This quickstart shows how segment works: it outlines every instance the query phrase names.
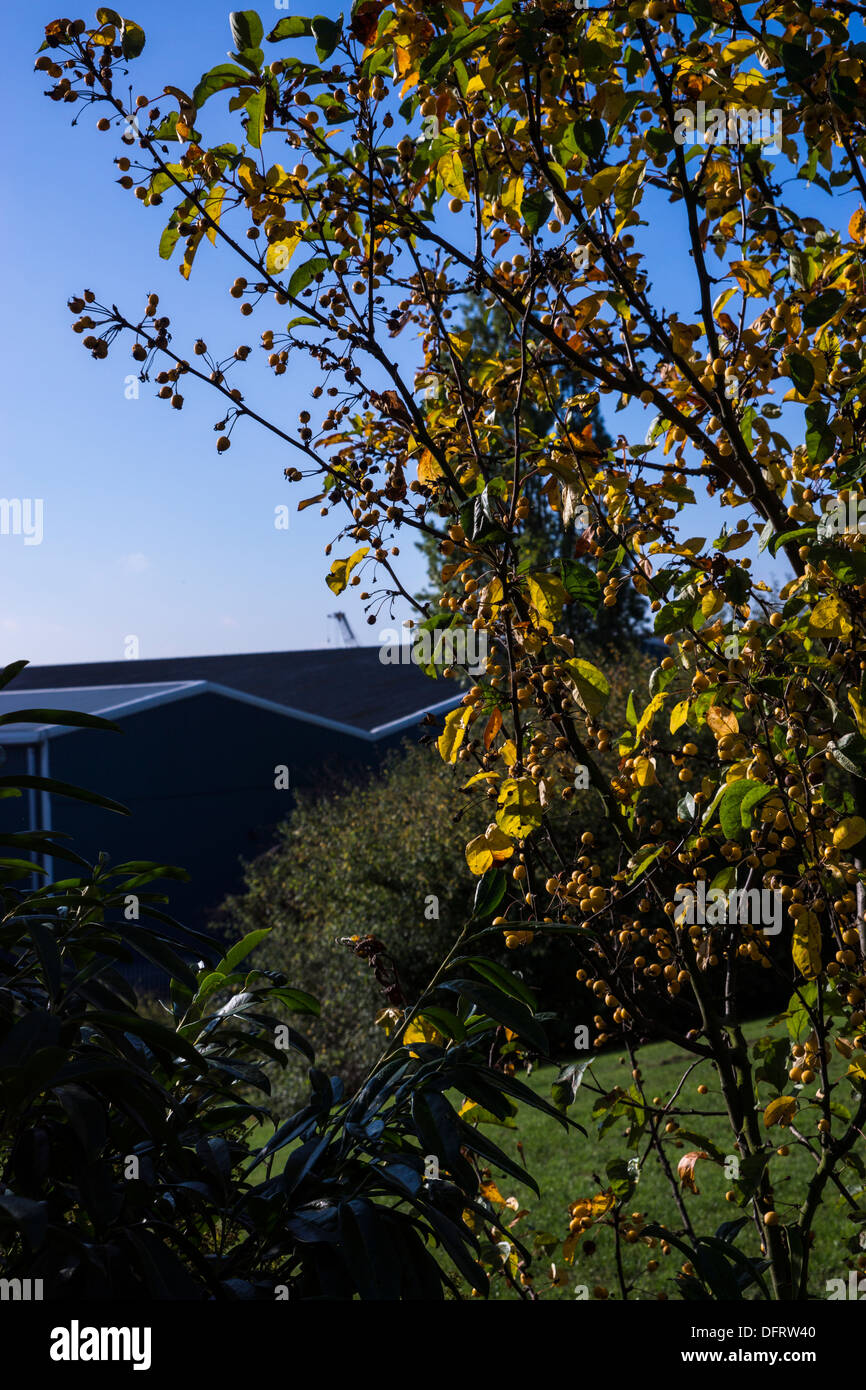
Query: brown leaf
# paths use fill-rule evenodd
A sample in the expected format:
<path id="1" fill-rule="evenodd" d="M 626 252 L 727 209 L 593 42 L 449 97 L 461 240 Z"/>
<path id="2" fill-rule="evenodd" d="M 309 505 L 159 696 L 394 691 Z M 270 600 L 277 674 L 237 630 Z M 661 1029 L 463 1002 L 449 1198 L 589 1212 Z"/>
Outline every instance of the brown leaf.
<path id="1" fill-rule="evenodd" d="M 483 740 L 485 748 L 488 751 L 494 739 L 501 728 L 503 721 L 500 709 L 497 706 L 491 713 L 484 731 Z"/>
<path id="2" fill-rule="evenodd" d="M 386 0 L 364 0 L 356 9 L 351 20 L 350 29 L 354 37 L 366 47 L 372 37 L 376 32 L 379 17 L 385 7 Z"/>
<path id="3" fill-rule="evenodd" d="M 689 1190 L 698 1196 L 699 1190 L 696 1185 L 694 1169 L 698 1160 L 710 1158 L 706 1151 L 689 1151 L 679 1160 L 677 1172 L 683 1188 Z"/>

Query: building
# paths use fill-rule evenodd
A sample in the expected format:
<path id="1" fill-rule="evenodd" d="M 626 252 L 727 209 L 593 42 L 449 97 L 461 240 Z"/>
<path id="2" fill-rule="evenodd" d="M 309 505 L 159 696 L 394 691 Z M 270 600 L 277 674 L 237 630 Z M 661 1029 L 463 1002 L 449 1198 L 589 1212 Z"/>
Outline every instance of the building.
<path id="1" fill-rule="evenodd" d="M 134 859 L 182 866 L 190 875 L 190 883 L 167 883 L 171 914 L 187 925 L 201 929 L 226 894 L 242 887 L 242 864 L 270 847 L 275 825 L 287 815 L 296 789 L 325 789 L 332 780 L 375 766 L 386 751 L 420 735 L 419 723 L 426 712 L 444 713 L 461 698 L 450 683 L 430 681 L 415 665 L 382 665 L 377 646 L 321 650 L 30 667 L 0 692 L 0 714 L 39 710 L 40 714 L 0 728 L 0 740 L 6 756 L 3 772 L 39 774 L 101 793 L 130 809 L 129 817 L 59 795 L 32 790 L 0 804 L 0 821 L 6 829 L 53 829 L 70 833 L 74 850 L 91 862 L 104 850 L 115 864 Z M 119 725 L 119 733 L 53 725 L 47 711 L 66 709 L 101 715 Z M 45 865 L 54 878 L 72 871 L 60 860 Z"/>

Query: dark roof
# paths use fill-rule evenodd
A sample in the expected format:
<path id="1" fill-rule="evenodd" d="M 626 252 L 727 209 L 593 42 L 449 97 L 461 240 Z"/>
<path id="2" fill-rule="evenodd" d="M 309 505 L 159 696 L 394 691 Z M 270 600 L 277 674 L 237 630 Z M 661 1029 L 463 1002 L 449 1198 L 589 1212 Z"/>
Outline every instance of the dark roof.
<path id="1" fill-rule="evenodd" d="M 379 646 L 229 655 L 166 658 L 26 667 L 11 685 L 10 690 L 60 689 L 85 686 L 116 686 L 203 680 L 285 707 L 369 732 L 403 721 L 447 703 L 454 704 L 459 696 L 451 680 L 432 680 L 413 664 L 383 664 L 379 659 Z"/>

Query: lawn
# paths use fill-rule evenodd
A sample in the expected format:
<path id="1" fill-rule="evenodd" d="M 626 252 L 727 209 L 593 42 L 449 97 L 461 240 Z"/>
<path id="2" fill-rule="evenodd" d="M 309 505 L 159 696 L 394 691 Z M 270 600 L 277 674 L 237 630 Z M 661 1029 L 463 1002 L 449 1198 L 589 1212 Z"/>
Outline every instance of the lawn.
<path id="1" fill-rule="evenodd" d="M 569 1204 L 607 1189 L 606 1163 L 645 1154 L 646 1138 L 633 1150 L 625 1142 L 626 1119 L 617 1121 L 600 1136 L 591 1112 L 600 1094 L 632 1085 L 631 1064 L 624 1055 L 610 1050 L 592 1061 L 568 1113 L 587 1133 L 565 1132 L 551 1118 L 529 1106 L 520 1106 L 515 1128 L 487 1127 L 487 1132 L 513 1159 L 522 1160 L 538 1182 L 540 1197 L 508 1176 L 492 1174 L 503 1198 L 517 1197 L 522 1213 L 513 1230 L 533 1250 L 536 1233 L 559 1240 L 551 1255 L 536 1246 L 532 1267 L 539 1298 L 575 1298 L 577 1286 L 607 1290 L 611 1298 L 620 1298 L 613 1230 L 603 1223 L 579 1239 L 571 1265 L 561 1260 L 562 1239 L 568 1234 Z M 810 1294 L 825 1299 L 827 1279 L 846 1278 L 852 1257 L 845 1245 L 856 1229 L 846 1218 L 846 1204 L 836 1188 L 828 1185 L 814 1228 L 816 1233 L 810 1264 Z M 639 1240 L 621 1243 L 622 1266 L 632 1299 L 680 1298 L 675 1279 L 686 1257 L 673 1246 L 668 1254 Z M 676 1108 L 702 1113 L 679 1121 L 683 1128 L 706 1138 L 725 1154 L 732 1153 L 729 1127 L 714 1070 L 708 1061 L 693 1070 L 676 1100 Z M 721 1224 L 743 1215 L 745 1210 L 724 1198 L 732 1183 L 717 1163 L 700 1160 L 694 1170 L 699 1194 L 686 1192 L 684 1199 L 697 1235 L 713 1235 Z M 778 1125 L 765 1133 L 777 1146 L 789 1145 L 789 1155 L 774 1158 L 772 1168 L 776 1205 L 782 1223 L 790 1219 L 803 1198 L 814 1160 Z M 682 1219 L 655 1154 L 642 1165 L 639 1182 L 627 1206 L 628 1212 L 665 1225 L 675 1234 L 682 1232 Z M 644 1046 L 639 1057 L 645 1095 L 669 1100 L 687 1067 L 686 1055 L 669 1042 Z M 664 1147 L 673 1171 L 684 1154 L 704 1146 L 674 1133 L 664 1134 Z M 558 1068 L 542 1066 L 526 1080 L 539 1095 L 548 1099 Z M 737 1246 L 750 1256 L 757 1253 L 757 1235 L 750 1221 L 738 1236 Z M 501 1300 L 518 1297 L 503 1279 L 493 1280 L 492 1296 Z M 757 1020 L 745 1029 L 750 1043 L 768 1033 L 767 1021 Z M 845 1182 L 856 1197 L 862 1184 L 849 1167 Z M 844 1105 L 851 1092 L 845 1083 L 834 1092 L 834 1100 Z M 815 1119 L 801 1117 L 800 1122 L 808 1135 L 814 1134 Z M 762 1108 L 776 1092 L 761 1085 Z M 834 1079 L 845 1069 L 839 1058 L 830 1068 Z M 815 1083 L 802 1089 L 801 1103 L 818 1088 Z M 551 1284 L 552 1259 L 562 1284 Z M 866 1145 L 860 1139 L 856 1151 L 866 1160 Z M 705 1096 L 698 1093 L 699 1084 L 708 1087 Z M 799 1094 L 791 1082 L 786 1092 Z M 778 1025 L 770 1036 L 782 1036 Z M 506 1225 L 514 1216 L 506 1209 Z"/>

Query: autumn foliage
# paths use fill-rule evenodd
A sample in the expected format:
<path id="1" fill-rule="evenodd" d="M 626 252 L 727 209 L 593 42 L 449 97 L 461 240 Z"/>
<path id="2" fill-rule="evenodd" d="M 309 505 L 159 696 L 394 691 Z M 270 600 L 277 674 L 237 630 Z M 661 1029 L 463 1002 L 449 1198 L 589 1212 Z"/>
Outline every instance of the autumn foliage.
<path id="1" fill-rule="evenodd" d="M 633 1053 L 634 1085 L 609 1097 L 609 1111 L 629 1121 L 638 1138 L 605 1192 L 575 1194 L 564 1261 L 594 1227 L 622 1222 L 642 1163 L 666 1164 L 683 1213 L 684 1291 L 719 1298 L 718 1261 L 747 1296 L 807 1297 L 812 1229 L 831 1193 L 850 1208 L 854 1236 L 863 1225 L 864 1023 L 866 747 L 863 346 L 866 329 L 866 63 L 853 5 L 674 0 L 584 9 L 562 0 L 430 3 L 366 0 L 341 21 L 283 16 L 268 35 L 252 10 L 231 16 L 236 53 L 193 82 L 127 101 L 125 72 L 145 41 L 139 27 L 102 8 L 95 24 L 54 22 L 38 62 L 55 101 L 91 105 L 100 126 L 121 134 L 120 180 L 149 211 L 162 258 L 176 257 L 185 280 L 203 253 L 234 263 L 227 296 L 252 342 L 224 352 L 174 343 L 168 314 L 152 295 L 140 316 L 88 291 L 71 300 L 75 330 L 95 357 L 131 349 L 145 379 L 174 404 L 195 378 L 220 396 L 216 448 L 243 447 L 256 426 L 286 442 L 286 477 L 335 524 L 329 587 L 360 586 L 373 625 L 393 594 L 413 604 L 417 625 L 487 634 L 489 659 L 435 736 L 476 810 L 464 855 L 482 904 L 427 991 L 401 1013 L 389 1047 L 428 1013 L 436 1024 L 426 1043 L 447 1054 L 489 1010 L 503 1022 L 503 1076 L 534 1029 L 478 989 L 442 995 L 455 960 L 494 934 L 515 952 L 557 937 L 572 942 L 576 991 L 588 991 L 596 1013 L 590 1051 L 612 1041 Z M 731 1201 L 749 1217 L 710 1259 L 700 1221 L 698 1164 L 727 1158 L 701 1143 L 671 1167 L 665 1114 L 641 1088 L 638 1049 L 648 1035 L 676 1040 L 687 1066 L 702 1062 L 730 1122 Z M 571 606 L 612 607 L 625 584 L 646 598 L 668 653 L 616 714 L 605 669 L 566 634 Z M 321 380 L 293 423 L 260 416 L 246 394 L 255 357 L 281 377 L 301 352 L 320 364 Z M 742 1027 L 741 984 L 763 974 L 790 997 L 770 1052 L 750 1050 Z M 441 603 L 412 600 L 401 577 L 400 545 L 441 530 Z M 569 541 L 564 558 L 538 569 L 517 560 L 531 486 Z M 690 911 L 701 883 L 706 894 L 779 894 L 781 930 L 754 916 Z M 511 324 L 500 353 L 478 352 L 458 313 L 467 299 Z M 803 1191 L 776 1190 L 778 1126 L 814 1160 Z M 601 446 L 587 427 L 595 408 L 624 410 L 619 439 Z M 237 123 L 236 144 L 208 145 L 211 110 L 228 103 Z M 686 247 L 675 289 L 655 287 L 677 237 Z M 693 140 L 698 104 L 726 118 Z M 602 819 L 616 851 L 604 864 L 594 848 Z M 517 978 L 498 995 L 530 1011 Z M 507 1277 L 526 1292 L 526 1263 L 516 1260 Z"/>

